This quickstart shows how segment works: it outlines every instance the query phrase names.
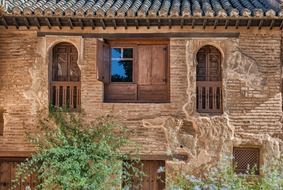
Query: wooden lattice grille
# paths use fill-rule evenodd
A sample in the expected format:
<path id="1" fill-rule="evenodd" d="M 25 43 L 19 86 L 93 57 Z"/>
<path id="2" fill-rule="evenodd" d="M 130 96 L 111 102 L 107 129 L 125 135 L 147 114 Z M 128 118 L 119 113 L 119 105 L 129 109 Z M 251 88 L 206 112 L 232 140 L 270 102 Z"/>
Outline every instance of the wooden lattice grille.
<path id="1" fill-rule="evenodd" d="M 78 59 L 78 53 L 76 48 L 72 44 L 66 43 L 60 43 L 54 47 L 53 51 L 52 74 L 52 80 L 50 83 L 50 104 L 56 107 L 60 107 L 69 111 L 80 111 L 80 79 L 81 75 L 80 70 L 77 63 Z"/>
<path id="2" fill-rule="evenodd" d="M 211 113 L 222 113 L 222 87 L 221 64 L 221 54 L 218 49 L 212 46 L 207 45 L 200 49 L 197 54 L 197 58 L 196 79 L 197 79 L 196 86 L 196 91 L 197 99 L 196 106 L 198 112 Z"/>
<path id="3" fill-rule="evenodd" d="M 255 174 L 259 175 L 260 157 L 260 149 L 258 148 L 244 148 L 240 147 L 242 148 L 234 148 L 233 151 L 233 155 L 234 159 L 233 162 L 235 170 L 235 171 L 237 174 L 244 173 L 249 173 L 253 171 Z"/>

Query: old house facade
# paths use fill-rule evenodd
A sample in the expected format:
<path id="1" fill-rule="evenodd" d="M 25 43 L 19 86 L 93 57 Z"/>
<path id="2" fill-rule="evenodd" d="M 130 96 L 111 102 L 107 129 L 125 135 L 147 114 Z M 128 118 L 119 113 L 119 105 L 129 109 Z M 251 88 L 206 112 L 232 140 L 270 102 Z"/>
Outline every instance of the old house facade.
<path id="1" fill-rule="evenodd" d="M 235 171 L 242 172 L 248 164 L 260 167 L 273 156 L 278 156 L 283 152 L 281 71 L 283 10 L 279 0 L 59 0 L 1 0 L 0 17 L 0 190 L 9 189 L 14 173 L 14 164 L 29 156 L 35 149 L 25 140 L 25 131 L 34 128 L 37 110 L 48 109 L 49 105 L 67 107 L 72 111 L 84 111 L 88 120 L 107 114 L 121 118 L 132 131 L 131 139 L 141 146 L 140 155 L 146 167 L 145 171 L 149 174 L 143 185 L 143 189 L 152 190 L 163 189 L 164 185 L 158 178 L 156 171 L 161 165 L 168 169 L 174 165 L 182 165 L 190 174 L 200 174 L 204 167 L 215 165 L 223 156 L 233 156 L 238 164 Z M 32 185 L 32 178 L 20 186 Z"/>

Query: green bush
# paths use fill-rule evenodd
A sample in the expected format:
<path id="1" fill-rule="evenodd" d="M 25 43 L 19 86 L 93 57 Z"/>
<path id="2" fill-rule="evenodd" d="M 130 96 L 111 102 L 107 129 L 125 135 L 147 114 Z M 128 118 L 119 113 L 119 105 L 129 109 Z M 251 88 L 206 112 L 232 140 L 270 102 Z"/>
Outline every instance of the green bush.
<path id="1" fill-rule="evenodd" d="M 126 129 L 109 117 L 100 118 L 90 124 L 84 123 L 79 116 L 65 112 L 59 111 L 55 112 L 51 112 L 49 116 L 39 121 L 38 130 L 29 136 L 30 141 L 34 144 L 37 150 L 35 154 L 29 159 L 18 166 L 17 170 L 17 174 L 14 186 L 16 186 L 20 178 L 24 179 L 33 173 L 37 173 L 38 181 L 37 189 L 51 190 L 51 189 L 74 190 L 109 190 L 115 187 L 120 188 L 122 179 L 127 183 L 130 178 L 129 173 L 122 171 L 122 161 L 129 159 L 128 155 L 120 151 L 121 147 L 129 143 L 126 137 Z M 128 169 L 132 167 L 136 175 L 142 175 L 142 173 L 131 165 L 127 164 Z"/>
<path id="2" fill-rule="evenodd" d="M 192 175 L 187 175 L 181 172 L 183 171 L 178 171 L 177 177 L 171 178 L 171 180 L 169 176 L 168 182 L 168 186 L 170 190 L 283 190 L 283 155 L 279 158 L 274 158 L 270 160 L 261 168 L 262 174 L 261 176 L 254 175 L 254 170 L 247 172 L 249 174 L 245 174 L 237 175 L 234 171 L 234 169 L 231 164 L 231 160 L 225 160 L 221 162 L 221 164 L 215 167 L 211 168 L 203 178 L 198 178 Z"/>

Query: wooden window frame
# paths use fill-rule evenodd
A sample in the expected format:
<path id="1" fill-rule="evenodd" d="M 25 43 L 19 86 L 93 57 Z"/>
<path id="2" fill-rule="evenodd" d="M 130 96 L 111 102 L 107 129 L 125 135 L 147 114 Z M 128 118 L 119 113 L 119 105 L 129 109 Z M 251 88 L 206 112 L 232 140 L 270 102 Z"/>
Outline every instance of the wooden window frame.
<path id="1" fill-rule="evenodd" d="M 212 45 L 204 45 L 196 52 L 195 59 L 197 64 L 196 65 L 196 111 L 201 114 L 223 114 L 223 87 L 222 68 L 223 60 L 221 51 L 216 47 Z M 219 58 L 220 56 L 219 62 L 220 62 L 218 66 L 219 74 L 218 76 L 219 80 L 211 80 L 212 75 L 210 73 L 210 65 L 209 58 L 212 53 L 210 52 L 205 52 L 206 57 L 205 67 L 206 75 L 201 77 L 205 77 L 205 80 L 198 80 L 198 66 L 199 62 L 198 60 L 198 56 L 200 52 L 203 48 L 214 48 L 219 54 Z M 200 108 L 198 107 L 203 105 L 202 104 L 203 99 L 198 97 L 203 96 L 203 87 L 205 90 L 205 100 L 204 98 L 206 108 Z M 219 109 L 217 109 L 217 100 L 216 96 L 219 96 Z M 211 103 L 210 98 L 210 93 L 212 96 L 212 103 Z M 210 103 L 211 105 L 212 104 L 212 108 L 210 108 Z M 219 93 L 218 95 L 218 88 L 220 92 Z"/>
<path id="2" fill-rule="evenodd" d="M 110 84 L 136 84 L 136 77 L 137 73 L 136 68 L 137 62 L 136 58 L 137 54 L 137 46 L 131 45 L 133 46 L 129 45 L 128 46 L 125 44 L 121 44 L 119 45 L 115 45 L 111 46 L 110 44 L 110 62 L 109 66 Z M 126 58 L 119 59 L 122 60 L 132 60 L 132 70 L 133 68 L 132 75 L 132 82 L 113 82 L 112 79 L 112 54 L 111 50 L 114 48 L 119 48 L 124 49 L 129 48 L 133 49 L 133 57 L 132 59 Z"/>
<path id="3" fill-rule="evenodd" d="M 51 67 L 50 71 L 51 73 L 49 81 L 49 102 L 51 106 L 54 106 L 55 110 L 58 108 L 62 108 L 66 111 L 76 112 L 80 112 L 81 104 L 81 71 L 78 64 L 79 54 L 78 50 L 76 46 L 69 42 L 60 42 L 55 45 L 52 49 L 52 56 L 49 65 Z M 63 52 L 62 55 L 66 54 L 67 59 L 66 68 L 67 75 L 65 76 L 67 80 L 59 80 L 54 73 L 56 70 L 55 68 L 58 64 L 58 57 L 61 53 L 56 51 L 63 47 L 67 47 L 68 50 L 75 50 L 75 53 L 70 51 L 71 52 Z M 71 71 L 72 57 L 77 57 L 76 66 L 79 72 L 78 71 L 79 76 L 77 76 L 77 80 L 72 80 Z"/>
<path id="4" fill-rule="evenodd" d="M 167 39 L 155 39 L 151 40 L 137 39 L 114 39 L 104 42 L 109 45 L 110 52 L 109 71 L 109 76 L 110 78 L 108 83 L 104 83 L 104 102 L 107 103 L 170 103 L 170 64 L 169 57 L 170 59 L 169 50 L 169 40 Z M 165 73 L 166 77 L 165 81 L 166 85 L 166 93 L 167 95 L 166 100 L 147 100 L 139 99 L 139 84 L 138 80 L 139 75 L 138 60 L 139 53 L 138 51 L 139 45 L 147 45 L 151 46 L 166 45 L 167 55 L 166 53 L 165 64 L 166 64 L 165 69 Z M 132 82 L 112 82 L 111 78 L 112 70 L 112 60 L 111 49 L 114 48 L 133 48 L 133 69 L 132 78 L 133 76 Z M 117 100 L 112 100 L 108 98 L 109 94 L 108 88 L 112 88 L 110 87 L 112 86 L 116 87 L 120 85 L 121 89 L 124 85 L 125 89 L 128 86 L 132 85 L 132 86 L 128 88 L 135 88 L 136 94 L 135 98 L 131 99 Z"/>

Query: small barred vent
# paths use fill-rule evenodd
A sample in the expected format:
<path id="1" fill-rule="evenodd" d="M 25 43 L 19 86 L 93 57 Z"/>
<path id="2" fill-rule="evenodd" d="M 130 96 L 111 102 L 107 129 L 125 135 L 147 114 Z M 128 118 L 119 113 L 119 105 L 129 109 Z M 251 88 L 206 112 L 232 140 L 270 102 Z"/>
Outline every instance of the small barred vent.
<path id="1" fill-rule="evenodd" d="M 260 152 L 259 148 L 244 148 L 240 147 L 242 148 L 234 148 L 233 151 L 233 156 L 234 158 L 233 163 L 235 170 L 236 173 L 238 174 L 242 173 L 242 174 L 251 172 L 254 174 L 259 175 L 259 168 L 260 156 Z"/>

